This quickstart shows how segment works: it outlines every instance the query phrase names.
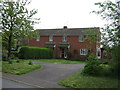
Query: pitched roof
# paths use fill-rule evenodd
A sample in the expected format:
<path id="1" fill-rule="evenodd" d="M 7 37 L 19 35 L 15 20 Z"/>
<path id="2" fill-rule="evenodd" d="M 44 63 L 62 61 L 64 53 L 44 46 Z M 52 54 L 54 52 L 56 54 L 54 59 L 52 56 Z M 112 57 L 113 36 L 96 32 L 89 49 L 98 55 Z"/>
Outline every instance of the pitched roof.
<path id="1" fill-rule="evenodd" d="M 90 30 L 94 32 L 98 32 L 100 28 L 98 27 L 92 27 L 90 28 L 68 28 L 54 29 L 37 29 L 37 32 L 39 32 L 40 36 L 48 36 L 52 35 L 57 36 L 69 35 L 74 36 L 83 35 L 86 33 L 83 31 Z"/>

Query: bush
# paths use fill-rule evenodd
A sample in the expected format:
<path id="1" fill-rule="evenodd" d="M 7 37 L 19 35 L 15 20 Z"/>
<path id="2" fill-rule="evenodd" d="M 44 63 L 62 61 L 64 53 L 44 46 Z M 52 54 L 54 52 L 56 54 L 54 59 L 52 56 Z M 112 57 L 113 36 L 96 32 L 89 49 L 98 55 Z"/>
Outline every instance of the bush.
<path id="1" fill-rule="evenodd" d="M 20 63 L 20 60 L 17 60 L 16 63 Z"/>
<path id="2" fill-rule="evenodd" d="M 88 62 L 85 66 L 82 72 L 82 74 L 88 75 L 99 76 L 111 76 L 111 75 L 110 64 L 109 66 L 107 61 L 104 61 L 103 63 L 103 61 L 96 59 L 94 55 L 90 55 L 88 58 Z"/>
<path id="3" fill-rule="evenodd" d="M 82 72 L 83 74 L 92 75 L 99 75 L 102 68 L 99 66 L 99 62 L 92 53 L 90 56 L 89 54 L 88 61 L 88 62 L 85 66 Z"/>
<path id="4" fill-rule="evenodd" d="M 8 54 L 6 53 L 8 53 L 7 50 L 3 49 L 2 52 L 2 60 L 7 60 L 7 58 Z"/>
<path id="5" fill-rule="evenodd" d="M 22 46 L 19 52 L 19 55 L 18 55 L 20 59 L 48 59 L 53 58 L 53 53 L 51 49 L 50 48 L 46 48 L 34 47 L 23 46 L 23 48 Z"/>
<path id="6" fill-rule="evenodd" d="M 30 60 L 28 64 L 31 65 L 33 64 Z"/>
<path id="7" fill-rule="evenodd" d="M 112 49 L 112 61 L 111 59 L 110 63 L 112 74 L 113 76 L 119 78 L 120 80 L 120 71 L 119 67 L 120 63 L 120 54 L 119 56 L 120 52 L 120 45 L 116 46 L 115 45 Z"/>
<path id="8" fill-rule="evenodd" d="M 12 64 L 13 62 L 10 60 L 8 60 L 8 64 Z"/>
<path id="9" fill-rule="evenodd" d="M 18 51 L 11 51 L 11 54 L 15 56 L 13 57 L 18 57 Z"/>
<path id="10" fill-rule="evenodd" d="M 101 75 L 102 68 L 103 67 L 99 66 L 99 61 L 97 60 L 92 60 L 88 62 L 87 65 L 86 64 L 82 72 L 84 74 L 91 75 L 95 76 L 94 75 L 96 76 Z"/>

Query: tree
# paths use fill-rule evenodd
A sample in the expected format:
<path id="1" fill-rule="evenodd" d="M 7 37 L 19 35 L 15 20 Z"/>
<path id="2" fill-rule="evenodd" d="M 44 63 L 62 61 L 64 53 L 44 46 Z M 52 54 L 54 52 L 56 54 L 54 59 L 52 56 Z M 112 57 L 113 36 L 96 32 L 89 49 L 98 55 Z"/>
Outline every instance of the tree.
<path id="1" fill-rule="evenodd" d="M 110 52 L 112 55 L 111 67 L 112 67 L 114 75 L 118 75 L 119 77 L 120 73 L 120 69 L 117 68 L 119 68 L 120 60 L 120 55 L 119 57 L 120 49 L 120 2 L 119 0 L 115 2 L 110 1 L 106 1 L 102 3 L 97 3 L 94 5 L 99 5 L 100 9 L 99 11 L 92 11 L 95 13 L 102 16 L 102 18 L 107 20 L 108 22 L 109 23 L 105 25 L 105 29 L 104 27 L 102 32 L 103 46 L 104 44 L 107 48 L 109 46 L 113 47 L 111 49 L 112 51 Z"/>
<path id="2" fill-rule="evenodd" d="M 87 43 L 88 50 L 89 48 L 89 53 L 92 53 L 93 55 L 92 47 L 93 49 L 94 45 L 96 45 L 100 46 L 100 38 L 101 40 L 100 36 L 101 34 L 99 30 L 101 29 L 100 28 L 96 28 L 92 29 L 88 29 L 82 32 L 85 33 L 85 38 L 84 39 L 90 43 L 88 45 Z"/>
<path id="3" fill-rule="evenodd" d="M 8 55 L 8 59 L 10 58 L 11 52 L 12 40 L 16 39 L 19 40 L 20 40 L 21 37 L 29 37 L 29 38 L 35 35 L 35 33 L 33 33 L 34 31 L 33 25 L 37 23 L 36 20 L 40 20 L 38 19 L 33 19 L 33 17 L 37 12 L 38 11 L 34 9 L 30 11 L 27 10 L 26 6 L 30 4 L 31 3 L 26 0 L 25 1 L 23 0 L 17 0 L 16 2 L 5 0 L 7 1 L 3 0 L 5 1 L 1 1 L 1 3 L 2 7 L 0 8 L 1 16 L 1 30 L 5 40 L 3 41 L 5 41 L 7 45 Z"/>
<path id="4" fill-rule="evenodd" d="M 106 1 L 102 3 L 98 2 L 100 3 L 95 3 L 95 5 L 98 5 L 100 9 L 99 11 L 92 11 L 95 13 L 99 15 L 101 15 L 102 18 L 107 20 L 108 22 L 109 23 L 105 25 L 105 28 L 103 28 L 102 35 L 103 41 L 103 45 L 104 43 L 110 45 L 110 44 L 115 45 L 119 45 L 120 43 L 120 8 L 119 4 L 120 6 L 120 1 L 116 1 L 114 4 L 112 1 Z"/>

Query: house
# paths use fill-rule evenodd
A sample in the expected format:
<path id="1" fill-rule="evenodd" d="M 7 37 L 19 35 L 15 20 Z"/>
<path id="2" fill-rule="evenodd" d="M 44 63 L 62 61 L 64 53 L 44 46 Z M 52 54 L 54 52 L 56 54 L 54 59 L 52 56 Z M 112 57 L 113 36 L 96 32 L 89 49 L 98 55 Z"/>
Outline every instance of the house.
<path id="1" fill-rule="evenodd" d="M 45 47 L 53 49 L 55 59 L 56 58 L 64 58 L 81 59 L 87 59 L 88 55 L 93 52 L 95 56 L 96 55 L 99 59 L 101 57 L 100 50 L 99 46 L 100 46 L 97 42 L 99 41 L 93 42 L 95 43 L 90 43 L 90 41 L 86 40 L 85 37 L 89 35 L 90 38 L 92 35 L 93 34 L 85 33 L 85 31 L 90 30 L 93 32 L 99 32 L 100 30 L 100 28 L 99 27 L 83 28 L 67 28 L 67 26 L 62 27 L 64 28 L 58 29 L 39 29 L 35 30 L 40 34 L 37 37 L 37 38 L 30 39 L 28 43 L 29 47 L 30 46 Z M 98 38 L 98 35 L 94 35 L 95 38 Z"/>

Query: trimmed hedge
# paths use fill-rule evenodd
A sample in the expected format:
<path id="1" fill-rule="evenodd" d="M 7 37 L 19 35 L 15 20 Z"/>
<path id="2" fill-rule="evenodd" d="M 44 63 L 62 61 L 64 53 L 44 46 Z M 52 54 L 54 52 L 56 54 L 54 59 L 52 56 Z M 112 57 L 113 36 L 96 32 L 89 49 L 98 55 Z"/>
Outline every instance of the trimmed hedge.
<path id="1" fill-rule="evenodd" d="M 53 53 L 52 49 L 48 48 L 32 47 L 25 46 L 21 47 L 21 48 L 19 52 L 18 57 L 21 59 L 48 59 L 53 58 Z"/>

